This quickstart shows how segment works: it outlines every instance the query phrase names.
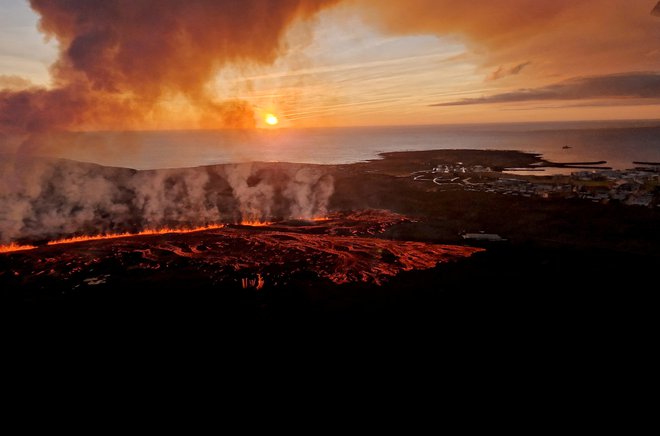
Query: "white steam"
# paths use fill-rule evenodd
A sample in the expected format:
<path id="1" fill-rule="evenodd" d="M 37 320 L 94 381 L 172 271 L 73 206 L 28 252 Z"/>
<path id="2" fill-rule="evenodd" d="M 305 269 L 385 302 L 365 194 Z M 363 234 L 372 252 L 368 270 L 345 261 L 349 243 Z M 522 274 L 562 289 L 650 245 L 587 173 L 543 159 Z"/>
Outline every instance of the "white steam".
<path id="1" fill-rule="evenodd" d="M 322 216 L 327 214 L 327 205 L 331 196 L 334 191 L 334 181 L 332 176 L 324 174 L 317 168 L 304 167 L 297 171 L 287 185 L 283 193 L 285 197 L 291 200 L 290 215 L 302 219 L 308 219 L 318 216 Z"/>
<path id="2" fill-rule="evenodd" d="M 253 176 L 253 164 L 249 164 L 232 165 L 225 168 L 227 179 L 237 200 L 242 220 L 247 221 L 267 221 L 270 217 L 272 213 L 272 207 L 274 199 L 274 187 L 266 180 L 259 180 L 250 185 L 250 177 Z"/>
<path id="3" fill-rule="evenodd" d="M 0 155 L 0 243 L 24 240 L 50 239 L 69 235 L 132 231 L 167 226 L 189 227 L 224 222 L 238 222 L 244 220 L 306 219 L 326 214 L 328 205 L 334 186 L 333 178 L 319 167 L 289 164 L 246 164 L 180 169 L 145 171 L 105 167 L 71 161 L 13 157 Z"/>
<path id="4" fill-rule="evenodd" d="M 327 214 L 327 206 L 334 189 L 334 181 L 331 175 L 326 174 L 317 167 L 290 167 L 284 172 L 272 173 L 264 170 L 259 164 L 240 164 L 228 166 L 224 168 L 228 181 L 237 200 L 242 219 L 252 221 L 266 221 L 274 216 L 301 219 L 309 219 Z"/>

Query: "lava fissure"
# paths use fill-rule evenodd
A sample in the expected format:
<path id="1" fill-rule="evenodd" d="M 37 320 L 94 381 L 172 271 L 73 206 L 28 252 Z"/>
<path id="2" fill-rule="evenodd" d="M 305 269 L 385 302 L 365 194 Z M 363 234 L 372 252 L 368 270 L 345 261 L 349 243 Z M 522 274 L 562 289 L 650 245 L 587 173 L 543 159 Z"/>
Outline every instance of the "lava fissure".
<path id="1" fill-rule="evenodd" d="M 14 243 L 9 243 L 11 244 L 4 245 L 0 245 L 0 253 L 8 253 L 18 251 L 32 250 L 33 249 L 37 247 L 33 245 L 25 245 Z"/>
<path id="2" fill-rule="evenodd" d="M 200 227 L 177 229 L 173 228 L 149 229 L 134 233 L 126 232 L 113 234 L 91 235 L 90 236 L 84 235 L 58 239 L 46 242 L 46 245 L 58 245 L 82 242 L 114 239 L 154 235 L 173 234 L 171 233 L 183 234 L 220 229 L 224 227 L 224 223 Z M 36 249 L 36 245 L 24 245 L 15 243 L 11 243 L 7 245 L 0 245 L 0 253 L 6 253 Z"/>
<path id="3" fill-rule="evenodd" d="M 335 213 L 322 221 L 310 222 L 306 225 L 299 222 L 283 222 L 261 227 L 220 225 L 198 229 L 149 231 L 134 235 L 107 235 L 103 237 L 74 238 L 18 252 L 5 259 L 8 269 L 29 282 L 48 276 L 59 276 L 86 286 L 100 281 L 84 282 L 104 274 L 108 275 L 101 282 L 111 284 L 115 277 L 121 277 L 129 271 L 142 274 L 188 274 L 204 277 L 216 283 L 232 282 L 245 287 L 259 289 L 264 286 L 284 285 L 298 273 L 313 274 L 321 280 L 339 284 L 358 282 L 372 283 L 378 285 L 404 271 L 434 268 L 437 264 L 468 257 L 482 249 L 472 247 L 443 245 L 421 242 L 384 239 L 372 235 L 382 232 L 390 226 L 409 221 L 406 217 L 386 211 L 370 211 L 355 213 Z M 167 235 L 162 238 L 138 238 L 133 236 L 154 235 Z"/>

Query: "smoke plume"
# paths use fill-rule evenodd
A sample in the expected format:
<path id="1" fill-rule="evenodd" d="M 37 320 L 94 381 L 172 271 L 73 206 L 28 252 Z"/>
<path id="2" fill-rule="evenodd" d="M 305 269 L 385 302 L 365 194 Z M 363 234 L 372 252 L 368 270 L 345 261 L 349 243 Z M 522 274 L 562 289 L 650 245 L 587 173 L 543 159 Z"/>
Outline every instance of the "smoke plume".
<path id="1" fill-rule="evenodd" d="M 295 217 L 305 219 L 309 219 L 318 216 L 324 216 L 327 212 L 327 204 L 334 191 L 334 182 L 332 176 L 323 174 L 321 171 L 315 168 L 306 167 L 297 171 L 288 183 L 283 195 L 291 201 L 290 214 Z"/>
<path id="2" fill-rule="evenodd" d="M 42 132 L 49 130 L 135 128 L 151 117 L 158 116 L 166 105 L 181 98 L 186 109 L 193 108 L 206 126 L 210 118 L 216 127 L 246 128 L 255 126 L 251 106 L 241 101 L 220 102 L 211 100 L 205 87 L 217 71 L 228 64 L 271 63 L 284 48 L 280 42 L 287 27 L 295 20 L 309 17 L 334 0 L 145 0 L 30 0 L 31 6 L 41 16 L 40 28 L 47 37 L 56 39 L 59 45 L 59 57 L 51 69 L 53 87 L 0 91 L 0 135 Z M 4 77 L 0 83 L 10 80 Z"/>
<path id="3" fill-rule="evenodd" d="M 166 226 L 193 226 L 211 223 L 284 218 L 308 218 L 324 212 L 332 189 L 332 179 L 318 171 L 284 166 L 279 170 L 252 165 L 152 171 L 138 171 L 31 157 L 55 131 L 142 128 L 145 121 L 161 116 L 168 107 L 196 112 L 199 126 L 211 127 L 252 128 L 256 123 L 251 105 L 241 100 L 217 101 L 210 97 L 206 86 L 220 68 L 232 64 L 270 64 L 286 48 L 280 44 L 285 31 L 295 20 L 307 18 L 335 0 L 33 0 L 30 5 L 40 16 L 40 29 L 47 37 L 57 39 L 60 56 L 51 68 L 52 86 L 43 89 L 17 77 L 0 76 L 0 152 L 13 152 L 0 156 L 0 241 L 49 239 L 77 233 L 88 234 L 129 231 Z"/>
<path id="4" fill-rule="evenodd" d="M 19 76 L 13 75 L 0 75 L 0 89 L 9 90 L 19 90 L 28 88 L 34 85 L 29 80 Z"/>
<path id="5" fill-rule="evenodd" d="M 323 172 L 322 168 L 293 164 L 264 164 L 254 163 L 182 169 L 140 171 L 62 160 L 0 156 L 0 172 L 4 175 L 0 180 L 0 243 L 25 240 L 34 241 L 59 238 L 76 234 L 93 235 L 103 233 L 129 232 L 166 227 L 191 227 L 219 223 L 238 223 L 244 221 L 269 221 L 285 219 L 306 219 L 325 215 L 334 184 L 332 176 Z"/>
<path id="6" fill-rule="evenodd" d="M 289 165 L 277 171 L 273 171 L 270 167 L 255 163 L 222 166 L 237 203 L 242 221 L 267 221 L 274 217 L 282 217 L 298 219 L 308 219 L 326 215 L 328 202 L 334 191 L 334 181 L 331 175 L 325 173 L 318 167 L 293 165 Z"/>

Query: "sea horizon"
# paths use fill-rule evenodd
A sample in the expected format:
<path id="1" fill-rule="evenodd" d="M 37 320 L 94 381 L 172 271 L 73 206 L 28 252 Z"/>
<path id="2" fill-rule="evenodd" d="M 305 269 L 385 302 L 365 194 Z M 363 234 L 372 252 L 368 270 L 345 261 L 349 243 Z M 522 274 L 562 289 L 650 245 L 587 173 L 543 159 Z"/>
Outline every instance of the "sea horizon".
<path id="1" fill-rule="evenodd" d="M 605 120 L 601 121 L 582 121 L 424 125 L 292 128 L 241 130 L 170 130 L 70 132 L 50 135 L 31 141 L 29 155 L 62 158 L 108 166 L 145 170 L 194 167 L 221 164 L 253 162 L 283 162 L 332 165 L 347 164 L 380 158 L 380 153 L 442 149 L 514 150 L 540 154 L 544 159 L 555 162 L 607 161 L 606 165 L 616 169 L 632 168 L 634 161 L 660 162 L 660 120 Z"/>
<path id="2" fill-rule="evenodd" d="M 249 132 L 315 130 L 350 129 L 373 129 L 422 128 L 429 127 L 454 128 L 468 127 L 487 128 L 505 128 L 537 126 L 538 129 L 546 130 L 556 125 L 580 125 L 580 129 L 601 128 L 611 125 L 626 125 L 626 127 L 647 127 L 660 124 L 660 118 L 645 118 L 641 119 L 606 119 L 584 120 L 561 120 L 527 121 L 476 122 L 454 123 L 384 124 L 345 125 L 315 126 L 284 126 L 248 128 L 243 129 L 237 128 L 180 128 L 126 129 L 113 130 L 107 129 L 71 130 L 63 132 L 76 134 L 89 133 L 131 133 L 168 132 L 225 132 L 229 131 L 240 132 Z"/>

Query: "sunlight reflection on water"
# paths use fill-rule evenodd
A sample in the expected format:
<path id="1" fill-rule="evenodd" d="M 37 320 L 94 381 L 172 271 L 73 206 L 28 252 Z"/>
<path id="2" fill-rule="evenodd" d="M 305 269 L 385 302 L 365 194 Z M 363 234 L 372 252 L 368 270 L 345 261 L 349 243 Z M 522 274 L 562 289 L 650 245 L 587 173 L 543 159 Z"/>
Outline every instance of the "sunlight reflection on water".
<path id="1" fill-rule="evenodd" d="M 454 126 L 425 126 L 262 130 L 250 131 L 165 131 L 143 132 L 96 132 L 72 133 L 56 139 L 51 136 L 40 141 L 36 154 L 60 157 L 106 165 L 144 169 L 187 167 L 235 162 L 261 161 L 300 162 L 322 164 L 341 164 L 377 158 L 379 152 L 442 149 L 478 149 L 517 150 L 541 153 L 545 159 L 558 162 L 593 161 L 607 160 L 607 165 L 619 169 L 631 168 L 633 161 L 660 161 L 660 122 L 558 123 Z"/>

